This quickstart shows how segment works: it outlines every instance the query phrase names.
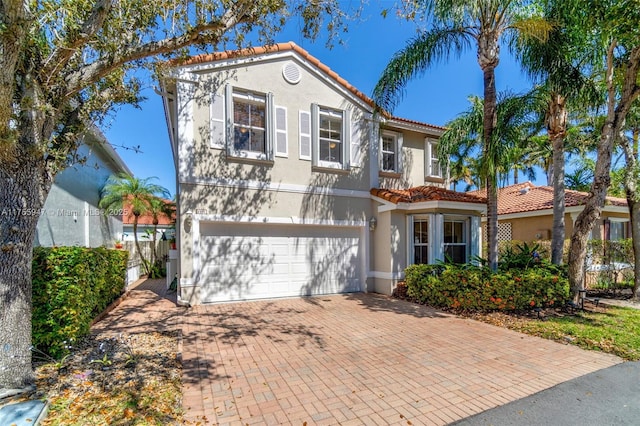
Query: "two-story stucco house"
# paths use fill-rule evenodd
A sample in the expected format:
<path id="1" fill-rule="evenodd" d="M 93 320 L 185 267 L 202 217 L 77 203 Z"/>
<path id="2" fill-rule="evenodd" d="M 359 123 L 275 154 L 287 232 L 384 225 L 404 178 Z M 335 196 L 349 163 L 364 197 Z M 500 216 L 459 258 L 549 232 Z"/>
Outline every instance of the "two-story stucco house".
<path id="1" fill-rule="evenodd" d="M 390 294 L 408 264 L 437 262 L 447 255 L 457 261 L 465 261 L 480 251 L 480 215 L 485 211 L 484 198 L 446 190 L 443 172 L 435 148 L 443 128 L 405 119 L 375 114 L 373 101 L 293 42 L 265 47 L 197 56 L 173 65 L 170 75 L 162 81 L 161 88 L 177 175 L 178 218 L 177 224 L 179 259 L 178 272 L 180 301 L 191 304 L 278 297 L 369 291 Z"/>

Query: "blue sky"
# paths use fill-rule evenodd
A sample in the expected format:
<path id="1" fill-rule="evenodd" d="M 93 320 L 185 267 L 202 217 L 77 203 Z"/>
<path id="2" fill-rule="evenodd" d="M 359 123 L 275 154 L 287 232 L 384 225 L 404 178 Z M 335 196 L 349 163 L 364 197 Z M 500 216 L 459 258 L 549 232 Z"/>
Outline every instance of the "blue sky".
<path id="1" fill-rule="evenodd" d="M 325 47 L 325 38 L 312 42 L 302 38 L 294 21 L 275 41 L 281 42 L 294 41 L 365 94 L 370 95 L 382 71 L 394 53 L 404 47 L 407 41 L 416 34 L 416 23 L 399 20 L 394 17 L 381 18 L 378 7 L 373 6 L 364 12 L 363 21 L 350 23 L 348 32 L 342 35 L 343 45 L 336 45 L 330 50 Z M 175 194 L 175 174 L 161 99 L 153 90 L 155 82 L 147 80 L 147 86 L 142 94 L 148 98 L 142 105 L 141 110 L 125 106 L 113 116 L 104 130 L 106 136 L 136 176 L 142 178 L 154 176 L 158 178 L 157 182 Z M 442 126 L 467 108 L 469 95 L 482 95 L 482 74 L 476 60 L 475 50 L 470 50 L 463 57 L 435 66 L 409 84 L 403 99 L 394 112 L 398 116 Z M 496 71 L 497 90 L 508 90 L 519 93 L 531 86 L 507 51 L 504 47 L 501 52 L 501 61 Z M 120 146 L 139 146 L 142 152 L 137 153 Z M 537 183 L 544 183 L 544 174 L 538 172 Z"/>

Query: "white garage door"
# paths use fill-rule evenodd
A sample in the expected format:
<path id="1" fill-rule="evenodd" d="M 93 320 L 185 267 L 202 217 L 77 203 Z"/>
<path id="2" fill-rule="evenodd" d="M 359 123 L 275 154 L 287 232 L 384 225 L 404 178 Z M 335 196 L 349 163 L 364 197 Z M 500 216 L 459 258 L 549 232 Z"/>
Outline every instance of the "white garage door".
<path id="1" fill-rule="evenodd" d="M 201 300 L 205 303 L 278 297 L 356 292 L 361 290 L 362 251 L 359 228 L 319 226 L 256 224 L 200 223 L 199 255 L 201 274 L 198 280 L 201 288 Z"/>

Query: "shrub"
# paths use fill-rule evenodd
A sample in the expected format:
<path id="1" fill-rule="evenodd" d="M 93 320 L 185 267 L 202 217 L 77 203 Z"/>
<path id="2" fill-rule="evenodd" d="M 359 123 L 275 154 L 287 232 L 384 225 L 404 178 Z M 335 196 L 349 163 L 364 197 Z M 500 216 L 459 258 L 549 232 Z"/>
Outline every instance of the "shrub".
<path id="1" fill-rule="evenodd" d="M 32 337 L 33 344 L 37 349 L 57 358 L 65 353 L 68 343 L 89 333 L 90 324 L 107 306 L 121 294 L 124 288 L 128 255 L 126 251 L 101 248 L 63 247 L 50 248 L 39 247 L 34 249 L 32 274 L 33 292 Z"/>
<path id="2" fill-rule="evenodd" d="M 493 273 L 488 268 L 465 265 L 412 265 L 406 269 L 407 295 L 421 303 L 437 307 L 471 311 L 491 311 L 496 310 L 511 311 L 529 309 L 536 307 L 562 306 L 569 300 L 569 283 L 564 269 L 545 263 L 536 267 L 521 269 L 511 269 Z"/>

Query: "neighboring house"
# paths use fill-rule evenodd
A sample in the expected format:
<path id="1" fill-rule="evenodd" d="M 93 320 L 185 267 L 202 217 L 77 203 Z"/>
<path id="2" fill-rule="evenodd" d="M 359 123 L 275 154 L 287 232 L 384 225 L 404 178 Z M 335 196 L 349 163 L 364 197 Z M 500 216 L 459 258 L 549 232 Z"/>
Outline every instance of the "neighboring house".
<path id="1" fill-rule="evenodd" d="M 484 198 L 443 189 L 446 181 L 435 147 L 444 128 L 401 118 L 375 115 L 372 101 L 293 42 L 262 48 L 197 56 L 173 65 L 172 73 L 160 83 L 177 174 L 179 277 L 179 301 L 191 304 L 276 297 L 370 291 L 389 294 L 409 264 L 443 261 L 446 253 L 458 261 L 467 261 L 480 252 L 480 218 L 485 209 Z"/>
<path id="2" fill-rule="evenodd" d="M 157 225 L 153 225 L 154 219 L 150 213 L 146 213 L 139 216 L 138 220 L 137 231 L 139 241 L 151 241 L 154 229 L 156 229 L 156 236 L 157 240 L 165 239 L 168 240 L 175 237 L 175 214 L 170 217 L 164 214 L 160 214 L 157 218 L 158 222 Z M 134 217 L 132 208 L 130 203 L 125 203 L 123 207 L 123 213 L 122 220 L 123 224 L 122 231 L 122 241 L 134 241 L 133 224 Z M 169 200 L 162 200 L 167 204 L 172 202 Z"/>
<path id="3" fill-rule="evenodd" d="M 75 246 L 96 247 L 104 245 L 110 246 L 122 237 L 122 211 L 106 211 L 99 209 L 100 191 L 111 174 L 121 173 L 132 174 L 129 169 L 103 135 L 95 126 L 91 126 L 82 138 L 78 151 L 77 158 L 83 160 L 71 165 L 56 176 L 38 222 L 36 235 L 34 241 L 34 246 Z"/>
<path id="4" fill-rule="evenodd" d="M 498 192 L 498 217 L 499 223 L 498 236 L 499 240 L 512 240 L 523 241 L 546 240 L 551 239 L 553 220 L 553 188 L 549 186 L 536 186 L 530 182 L 500 188 Z M 629 214 L 626 199 L 611 197 L 607 197 L 601 216 L 592 233 L 592 238 L 597 239 L 616 240 L 630 237 L 630 225 Z M 565 233 L 568 238 L 573 233 L 573 225 L 583 207 L 587 193 L 570 190 L 565 190 Z M 470 194 L 484 196 L 485 191 L 475 191 Z"/>

